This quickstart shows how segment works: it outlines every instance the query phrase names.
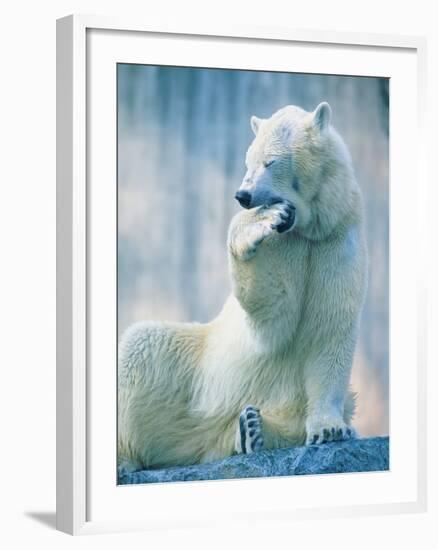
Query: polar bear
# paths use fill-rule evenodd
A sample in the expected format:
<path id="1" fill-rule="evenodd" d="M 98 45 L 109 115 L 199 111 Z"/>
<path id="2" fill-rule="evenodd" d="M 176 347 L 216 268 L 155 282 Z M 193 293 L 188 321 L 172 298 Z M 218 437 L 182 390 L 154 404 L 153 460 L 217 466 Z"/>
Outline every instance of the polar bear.
<path id="1" fill-rule="evenodd" d="M 130 470 L 201 463 L 239 453 L 347 439 L 355 435 L 350 423 L 354 412 L 354 396 L 348 385 L 366 287 L 367 258 L 361 193 L 355 178 L 349 153 L 342 139 L 331 124 L 331 107 L 324 101 L 312 113 L 295 106 L 286 106 L 267 119 L 251 117 L 251 126 L 255 136 L 246 154 L 247 171 L 236 197 L 243 209 L 231 220 L 228 237 L 228 248 L 232 293 L 217 318 L 206 324 L 189 323 L 141 322 L 128 329 L 119 345 L 118 388 L 118 455 L 120 467 Z"/>

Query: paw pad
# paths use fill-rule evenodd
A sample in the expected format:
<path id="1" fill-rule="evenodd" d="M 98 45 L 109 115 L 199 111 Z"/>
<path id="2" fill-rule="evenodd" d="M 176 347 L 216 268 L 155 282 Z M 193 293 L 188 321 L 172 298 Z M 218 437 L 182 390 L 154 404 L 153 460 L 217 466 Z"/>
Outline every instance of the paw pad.
<path id="1" fill-rule="evenodd" d="M 256 407 L 249 405 L 244 408 L 239 418 L 239 422 L 238 445 L 236 445 L 238 451 L 245 454 L 256 452 L 263 449 L 264 443 L 262 431 L 262 422 L 260 412 Z"/>

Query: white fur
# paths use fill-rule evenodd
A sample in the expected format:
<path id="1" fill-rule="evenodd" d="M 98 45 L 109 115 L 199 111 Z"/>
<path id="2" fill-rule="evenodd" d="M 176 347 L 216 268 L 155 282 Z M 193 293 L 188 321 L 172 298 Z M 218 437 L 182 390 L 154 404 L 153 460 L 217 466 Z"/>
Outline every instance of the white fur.
<path id="1" fill-rule="evenodd" d="M 354 411 L 354 398 L 348 388 L 351 368 L 366 284 L 366 252 L 362 216 L 362 201 L 345 144 L 330 124 L 330 107 L 324 102 L 312 114 L 293 106 L 285 107 L 268 119 L 252 118 L 251 124 L 256 136 L 247 153 L 247 172 L 241 187 L 251 193 L 253 201 L 249 209 L 240 211 L 231 221 L 228 244 L 232 292 L 218 317 L 206 325 L 150 322 L 139 323 L 130 328 L 122 338 L 119 357 L 119 461 L 134 468 L 189 464 L 224 457 L 234 452 L 240 411 L 250 403 L 261 411 L 265 449 L 350 437 L 348 426 Z M 295 223 L 290 230 L 280 234 L 275 230 L 286 203 L 296 207 Z"/>

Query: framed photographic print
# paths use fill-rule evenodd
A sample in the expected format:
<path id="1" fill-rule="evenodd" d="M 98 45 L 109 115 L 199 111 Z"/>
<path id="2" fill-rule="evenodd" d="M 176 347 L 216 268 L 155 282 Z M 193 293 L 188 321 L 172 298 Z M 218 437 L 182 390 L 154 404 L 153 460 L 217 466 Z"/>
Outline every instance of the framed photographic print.
<path id="1" fill-rule="evenodd" d="M 417 511 L 426 506 L 425 421 L 424 173 L 422 123 L 424 115 L 424 41 L 420 38 L 357 35 L 277 29 L 155 29 L 136 23 L 93 17 L 71 16 L 58 21 L 57 44 L 57 275 L 58 279 L 57 390 L 57 528 L 72 534 L 118 530 L 216 524 L 233 521 Z"/>

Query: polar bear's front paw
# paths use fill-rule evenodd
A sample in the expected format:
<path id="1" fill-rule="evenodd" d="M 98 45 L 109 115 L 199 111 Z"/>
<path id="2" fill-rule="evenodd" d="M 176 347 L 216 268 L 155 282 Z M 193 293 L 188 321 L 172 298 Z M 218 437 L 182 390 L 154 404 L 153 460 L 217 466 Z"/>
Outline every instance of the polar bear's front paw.
<path id="1" fill-rule="evenodd" d="M 318 420 L 308 422 L 307 431 L 306 445 L 311 445 L 325 443 L 333 441 L 341 441 L 356 437 L 356 433 L 354 429 L 343 422 L 342 420 L 334 418 L 322 418 Z"/>
<path id="2" fill-rule="evenodd" d="M 272 223 L 268 220 L 262 220 L 255 223 L 246 229 L 247 237 L 244 246 L 242 247 L 242 251 L 240 255 L 242 260 L 248 260 L 252 258 L 255 254 L 258 247 L 265 239 L 273 233 L 273 228 Z"/>
<path id="3" fill-rule="evenodd" d="M 264 441 L 262 431 L 262 421 L 259 409 L 248 404 L 243 410 L 239 418 L 239 425 L 236 434 L 236 438 L 235 449 L 237 453 L 241 453 L 248 454 L 262 450 L 264 446 Z"/>
<path id="4" fill-rule="evenodd" d="M 283 233 L 290 230 L 293 226 L 295 221 L 296 208 L 288 201 L 277 203 L 270 207 L 273 219 L 271 225 L 271 227 L 279 233 Z"/>
<path id="5" fill-rule="evenodd" d="M 284 201 L 268 206 L 260 207 L 253 209 L 255 217 L 253 221 L 245 226 L 237 226 L 229 241 L 229 245 L 234 256 L 239 258 L 245 262 L 253 258 L 260 244 L 277 232 L 283 233 L 292 229 L 295 221 L 295 208 L 289 201 Z"/>

